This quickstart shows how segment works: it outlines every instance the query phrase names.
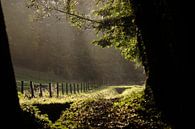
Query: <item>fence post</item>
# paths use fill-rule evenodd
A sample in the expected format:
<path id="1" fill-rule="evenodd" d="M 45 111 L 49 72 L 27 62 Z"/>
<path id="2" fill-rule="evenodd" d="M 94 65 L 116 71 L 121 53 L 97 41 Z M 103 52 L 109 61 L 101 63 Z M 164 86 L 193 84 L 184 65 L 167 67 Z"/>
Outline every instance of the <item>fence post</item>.
<path id="1" fill-rule="evenodd" d="M 72 86 L 70 82 L 70 92 L 72 95 Z"/>
<path id="2" fill-rule="evenodd" d="M 83 89 L 82 87 L 82 83 L 80 83 L 81 89 L 80 88 L 81 94 Z"/>
<path id="3" fill-rule="evenodd" d="M 75 83 L 73 83 L 74 94 L 76 94 L 76 90 Z"/>
<path id="4" fill-rule="evenodd" d="M 42 89 L 42 84 L 40 82 L 39 88 L 40 90 L 39 97 L 42 97 L 43 96 Z"/>
<path id="5" fill-rule="evenodd" d="M 89 91 L 89 82 L 87 82 L 87 91 Z"/>
<path id="6" fill-rule="evenodd" d="M 21 92 L 23 95 L 24 91 L 24 81 L 21 81 Z"/>
<path id="7" fill-rule="evenodd" d="M 85 83 L 83 83 L 83 92 L 85 92 Z"/>
<path id="8" fill-rule="evenodd" d="M 32 81 L 30 81 L 30 86 L 31 94 L 31 98 L 32 98 L 36 97 L 34 95 L 34 90 Z"/>
<path id="9" fill-rule="evenodd" d="M 77 93 L 79 93 L 79 84 L 77 84 Z"/>
<path id="10" fill-rule="evenodd" d="M 57 97 L 59 97 L 59 83 L 57 81 Z"/>
<path id="11" fill-rule="evenodd" d="M 62 91 L 62 95 L 64 95 L 64 83 L 61 83 Z"/>
<path id="12" fill-rule="evenodd" d="M 86 92 L 86 83 L 84 83 L 83 86 L 84 92 Z"/>
<path id="13" fill-rule="evenodd" d="M 95 82 L 92 82 L 91 86 L 91 90 L 95 89 Z"/>
<path id="14" fill-rule="evenodd" d="M 52 95 L 52 90 L 51 83 L 49 83 L 49 96 L 51 99 Z"/>
<path id="15" fill-rule="evenodd" d="M 68 83 L 66 83 L 66 94 L 68 94 Z"/>
<path id="16" fill-rule="evenodd" d="M 87 92 L 87 81 L 85 84 L 85 92 Z"/>

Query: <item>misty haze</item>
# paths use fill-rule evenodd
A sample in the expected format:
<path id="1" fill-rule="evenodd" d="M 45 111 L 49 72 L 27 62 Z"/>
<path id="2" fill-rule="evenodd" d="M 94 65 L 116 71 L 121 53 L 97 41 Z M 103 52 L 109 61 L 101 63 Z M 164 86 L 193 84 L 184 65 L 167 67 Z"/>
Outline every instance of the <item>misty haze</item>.
<path id="1" fill-rule="evenodd" d="M 53 17 L 51 17 L 38 21 L 32 21 L 33 14 L 32 10 L 28 9 L 25 5 L 24 0 L 17 1 L 7 0 L 3 2 L 3 8 L 5 13 L 5 17 L 10 45 L 12 57 L 16 78 L 18 80 L 31 80 L 49 82 L 55 81 L 72 82 L 105 82 L 111 85 L 134 84 L 143 84 L 145 79 L 144 73 L 141 67 L 136 68 L 135 63 L 125 60 L 121 55 L 119 51 L 113 48 L 106 48 L 102 49 L 100 46 L 96 46 L 90 43 L 90 42 L 96 38 L 94 35 L 93 31 L 85 30 L 80 30 L 74 27 L 71 27 L 69 23 L 65 19 L 61 19 Z"/>

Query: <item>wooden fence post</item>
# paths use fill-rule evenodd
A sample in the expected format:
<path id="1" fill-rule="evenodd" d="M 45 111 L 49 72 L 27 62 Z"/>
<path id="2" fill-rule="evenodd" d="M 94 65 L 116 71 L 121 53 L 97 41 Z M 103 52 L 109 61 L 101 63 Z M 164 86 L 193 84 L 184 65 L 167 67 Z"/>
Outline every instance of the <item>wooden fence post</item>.
<path id="1" fill-rule="evenodd" d="M 70 92 L 72 95 L 72 86 L 70 82 Z"/>
<path id="2" fill-rule="evenodd" d="M 87 92 L 87 81 L 85 84 L 85 92 Z"/>
<path id="3" fill-rule="evenodd" d="M 73 83 L 74 94 L 76 94 L 76 90 L 75 83 Z"/>
<path id="4" fill-rule="evenodd" d="M 64 83 L 61 83 L 62 91 L 62 95 L 64 95 Z"/>
<path id="5" fill-rule="evenodd" d="M 59 83 L 57 81 L 57 97 L 59 97 Z"/>
<path id="6" fill-rule="evenodd" d="M 88 90 L 89 92 L 90 88 L 91 83 L 89 81 L 88 83 Z"/>
<path id="7" fill-rule="evenodd" d="M 39 88 L 40 90 L 39 97 L 42 97 L 43 96 L 42 89 L 42 84 L 40 82 Z"/>
<path id="8" fill-rule="evenodd" d="M 80 90 L 82 94 L 83 88 L 82 83 L 80 83 L 81 89 Z"/>
<path id="9" fill-rule="evenodd" d="M 66 94 L 68 94 L 68 83 L 66 83 Z"/>
<path id="10" fill-rule="evenodd" d="M 93 88 L 93 82 L 90 82 L 90 87 L 89 87 L 91 91 Z"/>
<path id="11" fill-rule="evenodd" d="M 52 95 L 52 90 L 51 83 L 49 83 L 49 96 L 51 99 Z"/>
<path id="12" fill-rule="evenodd" d="M 24 81 L 21 81 L 21 92 L 23 95 L 24 91 Z"/>
<path id="13" fill-rule="evenodd" d="M 85 82 L 83 86 L 84 92 L 86 92 L 86 84 Z"/>
<path id="14" fill-rule="evenodd" d="M 31 98 L 34 98 L 35 97 L 34 94 L 33 82 L 31 80 L 30 82 L 30 86 L 31 94 Z"/>
<path id="15" fill-rule="evenodd" d="M 79 93 L 79 84 L 77 84 L 77 93 Z"/>
<path id="16" fill-rule="evenodd" d="M 81 85 L 81 94 L 83 91 L 83 86 L 82 81 L 80 85 Z"/>
<path id="17" fill-rule="evenodd" d="M 89 89 L 89 82 L 87 82 L 87 92 Z"/>
<path id="18" fill-rule="evenodd" d="M 82 87 L 83 92 L 85 92 L 85 82 L 84 84 L 83 82 Z"/>

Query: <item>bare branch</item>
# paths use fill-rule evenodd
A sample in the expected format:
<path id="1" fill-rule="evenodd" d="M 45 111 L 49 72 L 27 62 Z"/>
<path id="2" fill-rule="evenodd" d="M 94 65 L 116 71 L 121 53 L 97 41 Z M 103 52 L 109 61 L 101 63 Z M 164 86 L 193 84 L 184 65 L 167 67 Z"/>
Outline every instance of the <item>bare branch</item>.
<path id="1" fill-rule="evenodd" d="M 95 20 L 84 17 L 71 13 L 66 11 L 55 8 L 53 8 L 53 10 L 63 13 L 73 16 L 77 17 L 77 18 L 81 19 L 95 23 L 102 23 L 99 21 Z"/>

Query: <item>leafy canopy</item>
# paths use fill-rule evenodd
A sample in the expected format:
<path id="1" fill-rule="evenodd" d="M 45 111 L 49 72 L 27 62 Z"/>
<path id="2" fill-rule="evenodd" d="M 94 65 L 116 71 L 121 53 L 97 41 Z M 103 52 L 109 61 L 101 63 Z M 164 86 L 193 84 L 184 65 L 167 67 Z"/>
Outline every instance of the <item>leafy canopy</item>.
<path id="1" fill-rule="evenodd" d="M 135 24 L 135 17 L 132 10 L 130 0 L 27 0 L 27 7 L 32 8 L 35 14 L 35 19 L 40 19 L 52 16 L 54 16 L 60 19 L 65 18 L 74 26 L 76 26 L 82 29 L 90 29 L 95 31 L 97 35 L 97 39 L 92 42 L 94 44 L 99 45 L 103 47 L 108 47 L 112 46 L 120 50 L 123 56 L 127 59 L 135 62 L 140 61 L 139 58 L 140 57 L 139 52 L 137 38 L 138 30 Z"/>

